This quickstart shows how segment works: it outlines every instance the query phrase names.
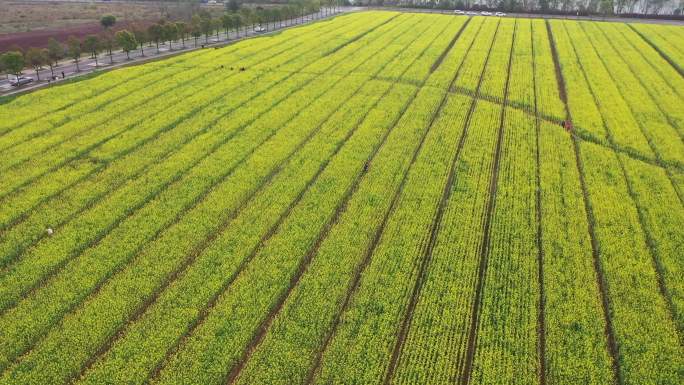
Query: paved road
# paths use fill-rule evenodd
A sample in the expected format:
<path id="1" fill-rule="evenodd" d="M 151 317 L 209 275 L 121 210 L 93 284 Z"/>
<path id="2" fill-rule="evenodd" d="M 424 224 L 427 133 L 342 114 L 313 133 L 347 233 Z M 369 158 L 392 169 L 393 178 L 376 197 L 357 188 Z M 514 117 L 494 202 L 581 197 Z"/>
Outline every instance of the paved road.
<path id="1" fill-rule="evenodd" d="M 338 14 L 361 10 L 357 7 L 340 7 L 336 13 L 332 13 L 324 11 L 306 16 L 302 18 L 264 25 L 268 32 L 258 33 L 253 30 L 251 25 L 243 27 L 240 31 L 238 36 L 235 31 L 230 31 L 227 37 L 225 32 L 210 36 L 207 42 L 204 36 L 197 39 L 197 47 L 194 38 L 186 39 L 184 44 L 180 41 L 160 45 L 158 53 L 155 45 L 143 47 L 143 52 L 138 49 L 130 53 L 130 61 L 122 51 L 114 52 L 111 58 L 104 54 L 98 55 L 97 66 L 95 60 L 89 57 L 84 57 L 79 61 L 78 66 L 71 60 L 60 62 L 54 69 L 54 74 L 58 79 L 54 81 L 47 80 L 52 76 L 49 68 L 45 68 L 39 71 L 41 82 L 36 81 L 36 73 L 32 70 L 25 70 L 23 75 L 33 78 L 35 82 L 17 88 L 10 85 L 5 76 L 0 81 L 0 95 L 6 96 L 58 83 L 63 80 L 62 72 L 66 79 L 91 73 L 100 70 L 104 70 L 160 58 L 197 49 L 201 49 L 202 45 L 207 46 L 218 46 L 232 43 L 237 40 L 265 34 L 275 31 L 333 16 Z"/>

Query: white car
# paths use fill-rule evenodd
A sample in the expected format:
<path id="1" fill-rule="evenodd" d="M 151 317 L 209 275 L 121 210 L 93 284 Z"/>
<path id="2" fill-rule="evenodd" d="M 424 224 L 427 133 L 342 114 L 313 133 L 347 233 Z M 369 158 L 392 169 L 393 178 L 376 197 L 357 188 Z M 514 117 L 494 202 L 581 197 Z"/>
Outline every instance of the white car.
<path id="1" fill-rule="evenodd" d="M 467 13 L 461 10 L 454 10 L 454 14 L 464 15 Z"/>
<path id="2" fill-rule="evenodd" d="M 506 13 L 501 12 L 497 12 L 496 11 L 495 16 L 502 17 L 506 16 Z"/>
<path id="3" fill-rule="evenodd" d="M 477 15 L 477 13 L 472 11 L 469 11 L 465 13 L 468 15 Z"/>
<path id="4" fill-rule="evenodd" d="M 491 12 L 483 11 L 480 14 L 483 16 L 491 16 L 492 14 Z"/>
<path id="5" fill-rule="evenodd" d="M 33 82 L 33 78 L 24 76 L 12 76 L 14 77 L 10 77 L 9 82 L 11 86 L 16 87 L 17 87 L 28 84 L 32 82 Z"/>
<path id="6" fill-rule="evenodd" d="M 266 31 L 267 30 L 263 27 L 261 26 L 257 26 L 254 28 L 254 32 L 258 33 L 262 33 Z"/>

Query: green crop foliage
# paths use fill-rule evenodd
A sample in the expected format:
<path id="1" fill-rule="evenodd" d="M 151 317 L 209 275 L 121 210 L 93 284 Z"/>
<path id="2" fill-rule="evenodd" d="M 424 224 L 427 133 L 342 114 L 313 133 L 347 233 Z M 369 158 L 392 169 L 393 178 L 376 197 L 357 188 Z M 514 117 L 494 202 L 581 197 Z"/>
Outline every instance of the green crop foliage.
<path id="1" fill-rule="evenodd" d="M 684 262 L 684 78 L 681 73 L 683 27 L 674 26 L 369 10 L 351 12 L 216 47 L 110 71 L 18 95 L 0 105 L 0 384 L 446 384 L 681 384 L 684 380 Z"/>

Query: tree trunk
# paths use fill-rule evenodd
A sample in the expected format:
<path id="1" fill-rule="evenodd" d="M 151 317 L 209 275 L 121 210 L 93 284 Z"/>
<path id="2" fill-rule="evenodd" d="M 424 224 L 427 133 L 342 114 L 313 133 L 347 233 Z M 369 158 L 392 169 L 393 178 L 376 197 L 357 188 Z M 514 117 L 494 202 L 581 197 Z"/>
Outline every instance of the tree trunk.
<path id="1" fill-rule="evenodd" d="M 38 68 L 36 66 L 34 69 L 36 73 L 37 82 L 38 81 L 40 81 L 39 72 Z"/>
<path id="2" fill-rule="evenodd" d="M 51 77 L 54 78 L 54 66 L 52 62 L 49 66 L 50 66 L 51 73 Z"/>
<path id="3" fill-rule="evenodd" d="M 127 56 L 127 60 L 130 60 L 129 51 L 125 51 Z"/>
<path id="4" fill-rule="evenodd" d="M 158 54 L 160 53 L 159 48 L 159 42 L 157 39 L 156 44 L 157 54 Z"/>

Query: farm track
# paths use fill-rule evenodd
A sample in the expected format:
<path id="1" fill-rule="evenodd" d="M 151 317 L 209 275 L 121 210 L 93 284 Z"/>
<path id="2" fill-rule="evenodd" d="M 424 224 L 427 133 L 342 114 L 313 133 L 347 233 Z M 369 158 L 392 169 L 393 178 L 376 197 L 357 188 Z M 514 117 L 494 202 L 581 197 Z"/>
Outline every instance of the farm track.
<path id="1" fill-rule="evenodd" d="M 100 287 L 104 282 L 104 281 L 97 285 L 97 287 Z M 158 232 L 153 239 L 157 239 L 156 238 L 159 234 Z M 125 267 L 126 264 L 123 264 L 121 268 Z M 245 156 L 243 159 L 243 160 L 247 158 L 249 156 Z M 230 172 L 229 172 L 225 174 L 226 176 L 230 174 Z M 258 145 L 253 148 L 255 149 L 259 147 Z M 187 211 L 188 209 L 184 210 Z M 178 218 L 181 216 L 179 215 L 180 216 L 176 218 Z M 295 90 L 291 91 L 294 92 L 294 91 Z M 134 252 L 133 256 L 135 254 Z M 137 254 L 137 251 L 136 252 Z"/>
<path id="2" fill-rule="evenodd" d="M 642 40 L 652 47 L 664 60 L 668 62 L 672 68 L 678 72 L 684 78 L 684 71 L 659 47 L 655 44 L 649 39 L 640 31 L 628 23 L 627 26 L 633 30 L 637 34 L 642 38 Z"/>
<path id="3" fill-rule="evenodd" d="M 485 220 L 483 228 L 483 236 L 480 248 L 480 260 L 478 270 L 478 276 L 476 285 L 476 289 L 468 335 L 468 340 L 466 354 L 462 374 L 462 385 L 468 385 L 471 378 L 477 340 L 477 330 L 479 326 L 479 317 L 485 281 L 487 266 L 487 261 L 490 247 L 491 225 L 496 197 L 502 145 L 505 115 L 508 98 L 508 90 L 509 86 L 515 38 L 515 34 L 517 27 L 517 22 L 514 28 L 509 57 L 503 104 L 501 110 L 500 122 L 494 155 L 494 162 L 492 175 L 490 181 L 489 193 L 486 208 Z M 479 93 L 480 84 L 478 84 L 477 92 Z M 486 69 L 486 65 L 482 68 Z"/>
<path id="4" fill-rule="evenodd" d="M 179 269 L 174 272 L 144 305 L 125 323 L 130 325 L 138 319 L 170 284 L 178 278 L 195 261 L 196 257 L 200 254 L 220 235 L 223 230 L 219 230 L 219 232 L 213 233 L 210 238 L 203 242 L 202 246 L 193 252 L 193 257 L 182 264 Z M 329 158 L 323 162 L 312 179 L 308 181 L 305 187 L 289 205 L 285 211 L 263 237 L 258 244 L 263 245 L 277 230 L 280 225 L 288 216 L 291 211 L 298 203 L 312 184 L 316 181 L 329 162 L 356 131 L 357 125 L 348 133 Z M 260 248 L 256 247 L 247 258 L 240 262 L 240 266 L 236 271 L 225 283 L 222 287 L 210 300 L 208 306 L 203 309 L 200 316 L 190 325 L 187 332 L 180 336 L 167 355 L 173 352 L 183 339 L 183 335 L 190 334 L 206 315 L 213 304 L 218 300 L 219 296 L 234 280 L 237 276 L 258 252 Z M 248 199 L 244 201 L 241 205 L 219 228 L 224 230 L 228 225 L 258 193 L 262 187 L 270 184 L 272 179 L 306 143 L 302 143 L 299 147 L 292 152 L 285 161 L 280 164 L 269 176 L 267 181 Z M 112 343 L 123 334 L 126 326 L 122 326 L 115 337 L 96 355 L 101 356 L 110 348 Z M 147 381 L 156 377 L 161 369 L 161 363 L 165 360 L 161 360 L 150 374 Z M 338 110 L 331 112 L 324 122 L 320 124 L 319 128 L 323 126 Z M 340 105 L 340 108 L 347 102 L 343 101 Z M 307 141 L 313 137 L 313 132 Z M 82 373 L 87 369 L 83 368 Z"/>
<path id="5" fill-rule="evenodd" d="M 533 24 L 530 22 L 531 36 L 532 64 L 532 75 L 535 84 L 533 90 L 534 106 L 535 138 L 535 162 L 536 166 L 535 177 L 536 192 L 535 193 L 536 215 L 536 240 L 538 267 L 538 276 L 539 296 L 537 326 L 539 365 L 539 385 L 547 385 L 546 339 L 546 299 L 544 277 L 544 266 L 543 234 L 542 221 L 543 211 L 541 193 L 542 187 L 541 183 L 540 126 L 540 121 L 538 107 L 538 99 L 536 83 L 537 75 L 535 48 L 533 35 L 534 31 Z"/>
<path id="6" fill-rule="evenodd" d="M 683 344 L 684 333 L 676 322 L 677 318 L 674 304 L 665 284 L 663 274 L 664 270 L 655 247 L 655 241 L 645 222 L 643 210 L 636 197 L 633 186 L 626 171 L 623 159 L 617 153 L 613 153 L 619 165 L 622 177 L 626 184 L 629 197 L 637 212 L 640 228 L 636 230 L 643 233 L 646 239 L 646 242 L 656 276 L 659 289 L 659 293 L 663 298 L 666 304 L 667 310 L 671 319 L 676 326 L 680 344 Z M 589 81 L 586 70 L 581 62 L 578 62 L 580 67 L 590 88 L 591 93 L 594 99 L 594 103 L 598 106 L 601 104 Z M 613 145 L 616 144 L 610 130 L 607 130 L 609 142 Z M 604 112 L 600 109 L 603 126 L 607 128 Z M 675 185 L 670 174 L 666 169 L 666 174 L 671 184 Z M 573 41 L 572 45 L 576 55 L 579 55 Z"/>
<path id="7" fill-rule="evenodd" d="M 575 136 L 572 136 L 573 148 L 575 156 L 576 166 L 578 171 L 584 204 L 587 217 L 588 229 L 590 236 L 594 266 L 597 279 L 597 284 L 601 298 L 603 314 L 605 322 L 605 330 L 607 347 L 611 357 L 614 380 L 617 385 L 624 384 L 620 367 L 618 346 L 615 338 L 615 334 L 610 311 L 610 301 L 607 289 L 607 284 L 599 254 L 598 243 L 596 237 L 593 209 L 589 197 L 585 177 L 584 168 L 580 154 L 579 141 Z M 553 58 L 560 95 L 566 110 L 566 119 L 572 121 L 571 112 L 567 100 L 567 93 L 565 83 L 561 69 L 559 58 L 551 26 L 547 19 L 546 25 Z"/>

